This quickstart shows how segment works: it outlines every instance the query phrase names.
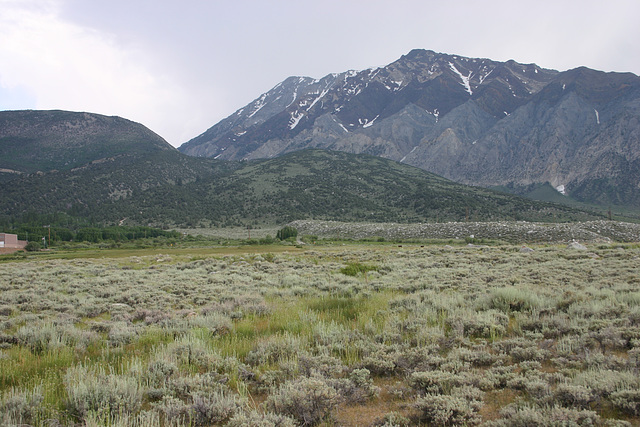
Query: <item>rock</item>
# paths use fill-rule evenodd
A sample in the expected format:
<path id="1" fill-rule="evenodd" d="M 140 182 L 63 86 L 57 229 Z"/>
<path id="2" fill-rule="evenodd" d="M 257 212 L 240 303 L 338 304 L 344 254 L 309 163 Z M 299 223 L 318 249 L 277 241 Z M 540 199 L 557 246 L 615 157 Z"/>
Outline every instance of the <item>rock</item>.
<path id="1" fill-rule="evenodd" d="M 520 252 L 525 253 L 535 252 L 534 251 L 533 249 L 526 246 L 522 246 L 520 250 Z"/>
<path id="2" fill-rule="evenodd" d="M 574 241 L 567 245 L 567 249 L 582 250 L 587 250 L 587 247 L 579 243 L 579 242 Z"/>

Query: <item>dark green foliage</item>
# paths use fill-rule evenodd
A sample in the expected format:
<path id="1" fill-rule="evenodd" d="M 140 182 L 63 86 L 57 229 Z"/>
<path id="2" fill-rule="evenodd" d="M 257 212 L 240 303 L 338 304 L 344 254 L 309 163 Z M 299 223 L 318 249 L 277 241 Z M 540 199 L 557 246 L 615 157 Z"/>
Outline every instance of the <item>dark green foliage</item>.
<path id="1" fill-rule="evenodd" d="M 41 245 L 37 242 L 30 242 L 25 246 L 25 250 L 30 252 L 34 251 L 38 251 L 41 250 Z"/>
<path id="2" fill-rule="evenodd" d="M 290 238 L 296 238 L 298 234 L 298 232 L 296 228 L 290 226 L 286 226 L 277 231 L 276 237 L 277 239 L 282 240 L 286 240 Z"/>
<path id="3" fill-rule="evenodd" d="M 457 184 L 419 169 L 377 157 L 319 150 L 300 151 L 275 159 L 235 163 L 188 157 L 167 149 L 143 156 L 125 155 L 102 162 L 96 162 L 75 170 L 22 176 L 0 186 L 0 224 L 12 218 L 55 213 L 68 222 L 80 222 L 81 226 L 128 224 L 152 225 L 157 227 L 178 226 L 188 227 L 207 226 L 219 227 L 276 224 L 285 224 L 297 219 L 407 223 L 414 222 L 519 220 L 552 222 L 596 219 L 597 215 L 557 205 L 532 201 L 484 189 Z"/>
<path id="4" fill-rule="evenodd" d="M 0 232 L 17 234 L 19 240 L 27 240 L 32 244 L 38 245 L 44 236 L 48 245 L 63 242 L 89 242 L 96 243 L 106 241 L 121 242 L 147 238 L 156 238 L 160 237 L 176 239 L 180 237 L 180 233 L 173 231 L 168 231 L 156 228 L 139 226 L 92 226 L 89 220 L 81 220 L 65 215 L 40 215 L 32 213 L 18 218 L 0 220 Z"/>

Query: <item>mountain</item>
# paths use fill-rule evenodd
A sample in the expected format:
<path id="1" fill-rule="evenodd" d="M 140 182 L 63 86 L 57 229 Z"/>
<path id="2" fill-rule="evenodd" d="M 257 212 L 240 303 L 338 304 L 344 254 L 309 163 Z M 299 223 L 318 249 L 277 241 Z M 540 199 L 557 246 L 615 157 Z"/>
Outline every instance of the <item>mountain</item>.
<path id="1" fill-rule="evenodd" d="M 118 117 L 111 117 L 95 114 L 64 111 L 44 111 L 25 110 L 21 111 L 0 111 L 0 181 L 6 181 L 28 173 L 70 170 L 94 162 L 107 161 L 112 158 L 124 155 L 147 155 L 175 150 L 172 146 L 159 136 L 140 124 Z"/>
<path id="2" fill-rule="evenodd" d="M 186 184 L 202 178 L 217 175 L 230 166 L 206 159 L 193 159 L 180 153 L 163 139 L 142 125 L 119 117 L 109 117 L 96 114 L 64 111 L 0 111 L 0 175 L 1 213 L 7 216 L 22 216 L 29 213 L 41 214 L 62 212 L 81 217 L 123 219 L 117 211 L 101 211 L 113 207 L 114 202 L 131 198 L 135 194 L 144 193 L 154 188 Z"/>
<path id="3" fill-rule="evenodd" d="M 385 67 L 329 75 L 319 80 L 303 77 L 290 77 L 251 103 L 180 147 L 180 151 L 189 155 L 231 160 L 269 158 L 305 148 L 319 148 L 375 155 L 415 166 L 458 182 L 489 187 L 500 187 L 523 193 L 533 185 L 550 184 L 563 196 L 589 203 L 639 207 L 640 200 L 640 77 L 629 73 L 606 73 L 582 67 L 564 72 L 544 69 L 536 65 L 468 58 L 425 50 L 414 50 Z"/>
<path id="4" fill-rule="evenodd" d="M 93 223 L 104 224 L 171 226 L 281 224 L 297 219 L 307 219 L 410 222 L 460 220 L 536 220 L 555 221 L 595 219 L 598 215 L 547 203 L 542 203 L 484 189 L 458 184 L 411 166 L 378 157 L 320 150 L 302 150 L 273 159 L 236 162 L 186 156 L 172 148 L 141 125 L 115 118 L 63 112 L 27 112 L 14 123 L 9 121 L 7 126 L 24 131 L 13 131 L 10 141 L 27 141 L 31 148 L 54 145 L 51 156 L 41 162 L 35 173 L 34 158 L 26 148 L 19 152 L 24 154 L 10 160 L 13 167 L 24 172 L 0 184 L 0 220 L 6 223 L 13 218 L 35 218 L 44 215 L 61 213 L 63 218 L 83 218 Z M 78 133 L 71 132 L 69 123 L 77 123 Z M 29 127 L 28 114 L 34 118 L 34 125 Z M 44 116 L 48 125 L 43 127 L 39 119 Z"/>

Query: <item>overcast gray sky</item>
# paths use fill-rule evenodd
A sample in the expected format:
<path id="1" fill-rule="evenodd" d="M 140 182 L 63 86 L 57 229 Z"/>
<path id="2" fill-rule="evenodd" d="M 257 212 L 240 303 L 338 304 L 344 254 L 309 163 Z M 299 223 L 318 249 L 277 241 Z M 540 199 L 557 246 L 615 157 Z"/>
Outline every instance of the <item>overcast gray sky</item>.
<path id="1" fill-rule="evenodd" d="M 270 0 L 0 0 L 0 110 L 25 109 L 60 109 L 117 115 L 142 123 L 178 147 L 293 74 L 319 78 L 329 73 L 387 65 L 417 47 L 439 52 L 504 61 L 509 59 L 564 71 L 583 65 L 600 70 L 640 73 L 640 0 L 543 0 L 529 1 L 507 0 L 390 0 Z"/>

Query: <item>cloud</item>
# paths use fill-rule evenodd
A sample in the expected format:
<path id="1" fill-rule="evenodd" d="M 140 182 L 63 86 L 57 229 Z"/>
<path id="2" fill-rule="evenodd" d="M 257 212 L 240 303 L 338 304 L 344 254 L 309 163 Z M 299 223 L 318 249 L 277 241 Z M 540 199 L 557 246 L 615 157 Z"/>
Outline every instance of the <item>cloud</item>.
<path id="1" fill-rule="evenodd" d="M 57 2 L 50 0 L 0 0 L 0 84 L 1 94 L 10 94 L 15 97 L 21 93 L 31 95 L 31 99 L 24 99 L 22 104 L 31 104 L 34 109 L 59 109 L 88 111 L 110 115 L 119 115 L 142 123 L 165 137 L 178 137 L 169 119 L 175 116 L 175 106 L 186 104 L 186 94 L 167 76 L 158 70 L 146 69 L 140 59 L 145 53 L 130 47 L 124 48 L 116 44 L 114 36 L 65 21 L 60 18 Z"/>
<path id="2" fill-rule="evenodd" d="M 336 0 L 302 2 L 295 0 L 239 0 L 235 1 L 163 0 L 0 0 L 0 108 L 50 108 L 80 110 L 120 116 L 143 123 L 176 146 L 194 137 L 289 76 L 302 75 L 319 78 L 329 73 L 386 65 L 415 48 L 432 49 L 439 52 L 504 61 L 509 59 L 561 70 L 585 65 L 595 69 L 640 72 L 640 63 L 633 44 L 640 36 L 640 27 L 634 21 L 640 10 L 638 0 L 611 0 L 606 8 L 598 0 L 585 0 L 579 3 L 541 0 L 533 4 L 503 0 L 445 2 L 432 0 L 371 0 L 367 2 Z"/>

